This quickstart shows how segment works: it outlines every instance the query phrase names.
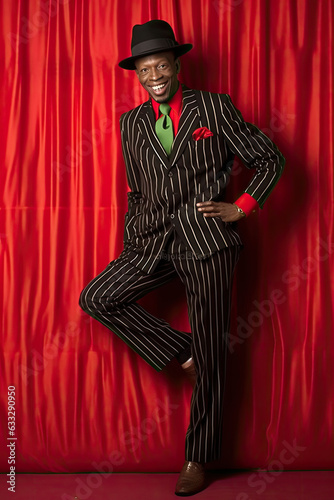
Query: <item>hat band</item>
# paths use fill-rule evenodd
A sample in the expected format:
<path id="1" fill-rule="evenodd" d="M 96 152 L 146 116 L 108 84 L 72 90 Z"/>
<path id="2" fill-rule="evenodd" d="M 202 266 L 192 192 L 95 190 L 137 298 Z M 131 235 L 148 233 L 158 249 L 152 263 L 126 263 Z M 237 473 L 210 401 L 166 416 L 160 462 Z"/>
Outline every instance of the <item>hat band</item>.
<path id="1" fill-rule="evenodd" d="M 149 51 L 159 50 L 166 49 L 166 50 L 174 48 L 178 46 L 179 44 L 173 40 L 169 39 L 153 39 L 136 44 L 132 49 L 132 55 L 133 57 L 141 55 L 146 52 Z"/>

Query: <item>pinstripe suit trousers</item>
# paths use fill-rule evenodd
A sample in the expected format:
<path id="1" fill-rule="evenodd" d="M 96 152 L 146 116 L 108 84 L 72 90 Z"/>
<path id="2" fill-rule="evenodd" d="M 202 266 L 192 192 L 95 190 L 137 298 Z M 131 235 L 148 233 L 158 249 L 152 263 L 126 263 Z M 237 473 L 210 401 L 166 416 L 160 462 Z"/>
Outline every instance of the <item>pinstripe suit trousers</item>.
<path id="1" fill-rule="evenodd" d="M 231 295 L 233 274 L 240 252 L 240 246 L 229 246 L 204 259 L 196 259 L 174 231 L 152 274 L 148 274 L 131 264 L 128 251 L 124 250 L 118 258 L 110 263 L 102 272 L 87 285 L 81 293 L 79 303 L 82 309 L 113 331 L 158 371 L 162 369 L 173 357 L 181 353 L 190 346 L 197 372 L 197 381 L 192 394 L 189 426 L 186 434 L 185 449 L 185 459 L 190 461 L 207 462 L 218 459 L 221 453 L 223 401 L 225 382 L 227 343 L 230 320 Z M 173 329 L 166 321 L 156 318 L 136 303 L 138 299 L 154 289 L 174 279 L 177 275 L 185 285 L 191 334 Z"/>

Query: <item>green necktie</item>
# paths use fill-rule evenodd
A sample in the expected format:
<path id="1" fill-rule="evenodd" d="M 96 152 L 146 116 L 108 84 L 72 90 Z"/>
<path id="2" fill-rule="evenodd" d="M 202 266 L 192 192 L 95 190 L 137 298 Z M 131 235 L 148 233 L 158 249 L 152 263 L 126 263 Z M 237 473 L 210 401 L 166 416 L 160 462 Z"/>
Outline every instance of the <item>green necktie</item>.
<path id="1" fill-rule="evenodd" d="M 159 109 L 163 116 L 156 121 L 155 130 L 158 137 L 168 156 L 170 154 L 174 138 L 173 127 L 172 121 L 169 115 L 171 108 L 168 103 L 164 103 L 159 106 Z"/>

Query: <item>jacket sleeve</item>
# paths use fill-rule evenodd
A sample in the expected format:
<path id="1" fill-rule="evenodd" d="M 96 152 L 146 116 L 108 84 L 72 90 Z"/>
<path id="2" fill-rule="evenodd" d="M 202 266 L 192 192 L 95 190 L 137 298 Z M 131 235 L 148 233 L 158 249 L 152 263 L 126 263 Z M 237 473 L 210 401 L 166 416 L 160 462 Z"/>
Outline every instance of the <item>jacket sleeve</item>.
<path id="1" fill-rule="evenodd" d="M 255 169 L 254 174 L 244 192 L 252 196 L 258 203 L 261 208 L 282 174 L 285 163 L 285 159 L 274 143 L 253 124 L 245 122 L 239 110 L 236 109 L 231 100 L 230 96 L 226 94 L 221 94 L 220 99 L 221 110 L 223 121 L 222 130 L 228 145 L 229 149 L 241 159 L 247 168 Z"/>
<path id="2" fill-rule="evenodd" d="M 128 210 L 125 216 L 124 235 L 123 239 L 124 245 L 125 249 L 136 234 L 136 228 L 137 216 L 140 215 L 140 210 L 142 199 L 142 195 L 140 191 L 140 182 L 137 162 L 136 161 L 131 150 L 131 147 L 129 139 L 130 135 L 129 130 L 129 122 L 128 117 L 130 112 L 129 112 L 122 115 L 120 119 L 121 134 L 122 150 L 126 168 L 127 181 L 131 191 L 127 193 L 128 201 Z"/>

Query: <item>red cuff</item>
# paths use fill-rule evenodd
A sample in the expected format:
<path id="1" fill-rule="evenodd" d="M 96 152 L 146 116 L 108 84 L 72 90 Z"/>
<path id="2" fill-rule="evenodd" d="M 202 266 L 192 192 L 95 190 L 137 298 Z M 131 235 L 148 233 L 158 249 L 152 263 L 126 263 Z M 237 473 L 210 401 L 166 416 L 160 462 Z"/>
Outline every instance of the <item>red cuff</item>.
<path id="1" fill-rule="evenodd" d="M 243 210 L 246 215 L 247 216 L 259 206 L 257 201 L 252 196 L 247 193 L 243 193 L 234 203 L 240 208 Z"/>

